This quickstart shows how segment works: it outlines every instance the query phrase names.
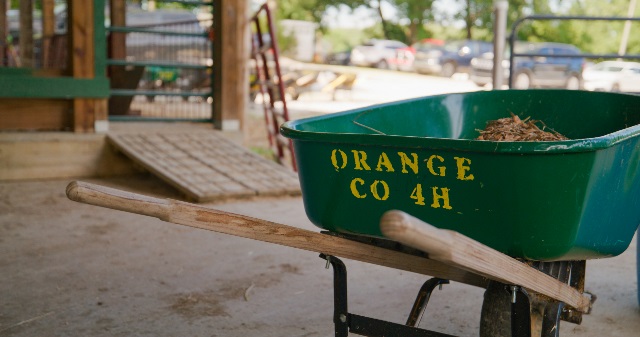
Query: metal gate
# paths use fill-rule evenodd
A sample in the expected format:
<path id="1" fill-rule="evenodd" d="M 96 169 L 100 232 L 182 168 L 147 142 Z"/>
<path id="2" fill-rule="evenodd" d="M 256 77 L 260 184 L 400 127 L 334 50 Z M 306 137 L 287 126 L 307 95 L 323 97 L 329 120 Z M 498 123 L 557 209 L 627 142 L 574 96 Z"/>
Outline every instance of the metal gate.
<path id="1" fill-rule="evenodd" d="M 200 9 L 199 14 L 186 10 L 166 10 L 158 9 L 154 11 L 126 10 L 126 25 L 110 25 L 107 29 L 109 36 L 109 56 L 107 63 L 111 85 L 111 97 L 109 103 L 109 121 L 171 121 L 212 122 L 212 64 L 213 46 L 210 36 L 213 19 L 213 2 L 195 1 L 155 1 L 159 3 L 169 3 Z M 112 23 L 115 16 L 111 13 Z"/>

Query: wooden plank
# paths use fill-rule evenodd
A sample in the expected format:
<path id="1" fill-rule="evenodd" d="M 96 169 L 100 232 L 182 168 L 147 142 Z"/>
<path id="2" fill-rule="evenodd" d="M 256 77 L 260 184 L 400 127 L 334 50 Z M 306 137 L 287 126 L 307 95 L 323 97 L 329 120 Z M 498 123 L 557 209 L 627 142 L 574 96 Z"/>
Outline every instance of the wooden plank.
<path id="1" fill-rule="evenodd" d="M 430 258 L 486 277 L 503 283 L 517 285 L 560 301 L 582 312 L 588 312 L 590 308 L 590 300 L 575 289 L 519 261 L 454 231 L 439 229 L 400 211 L 389 211 L 383 215 L 380 226 L 383 234 L 393 240 L 428 253 Z"/>
<path id="2" fill-rule="evenodd" d="M 210 35 L 212 39 L 212 57 L 213 61 L 212 70 L 212 116 L 213 124 L 216 129 L 222 129 L 223 113 L 223 98 L 224 100 L 222 89 L 223 85 L 223 81 L 222 46 L 222 39 L 220 35 L 223 30 L 222 21 L 222 0 L 213 0 L 213 20 Z"/>
<path id="3" fill-rule="evenodd" d="M 214 110 L 214 125 L 221 130 L 225 121 L 237 120 L 241 121 L 246 106 L 248 94 L 248 79 L 247 66 L 249 58 L 249 39 L 248 2 L 244 0 L 221 0 L 221 7 L 214 7 L 214 12 L 221 12 L 221 16 L 214 16 L 214 27 L 216 19 L 221 20 L 221 29 L 214 30 L 215 39 L 221 39 L 219 44 L 214 45 L 214 53 L 216 48 L 222 49 L 214 56 L 219 56 L 221 67 L 214 69 L 220 72 L 219 92 L 213 100 L 219 99 L 220 106 Z"/>
<path id="4" fill-rule="evenodd" d="M 20 1 L 19 6 L 19 21 L 20 25 L 19 36 L 20 58 L 20 66 L 28 68 L 33 68 L 34 49 L 33 30 L 33 1 Z"/>
<path id="5" fill-rule="evenodd" d="M 55 27 L 54 0 L 42 0 L 42 25 L 43 29 L 42 34 L 42 64 L 45 69 L 51 67 L 51 42 L 53 37 L 55 33 Z"/>
<path id="6" fill-rule="evenodd" d="M 68 0 L 69 29 L 70 39 L 69 43 L 70 47 L 72 77 L 77 78 L 84 78 L 91 79 L 95 77 L 95 70 L 94 63 L 95 61 L 94 42 L 93 1 L 75 0 Z"/>
<path id="7" fill-rule="evenodd" d="M 74 132 L 79 133 L 94 132 L 96 121 L 107 120 L 107 99 L 73 99 L 73 112 L 74 110 L 73 128 Z"/>
<path id="8" fill-rule="evenodd" d="M 6 66 L 7 64 L 5 59 L 7 54 L 7 50 L 4 37 L 6 37 L 8 29 L 7 15 L 8 5 L 7 7 L 8 2 L 5 0 L 0 0 L 0 37 L 3 39 L 0 43 L 0 67 Z"/>
<path id="9" fill-rule="evenodd" d="M 379 265 L 442 278 L 482 287 L 486 286 L 486 279 L 460 269 L 429 259 L 377 247 L 349 240 L 246 216 L 226 212 L 168 199 L 160 199 L 87 183 L 75 181 L 69 184 L 66 191 L 68 198 L 75 201 L 118 210 L 155 217 L 168 222 L 290 247 Z"/>
<path id="10" fill-rule="evenodd" d="M 66 130 L 70 130 L 73 126 L 72 102 L 69 100 L 45 99 L 33 99 L 29 100 L 19 99 L 2 99 L 0 102 L 0 130 L 4 131 L 13 130 L 39 130 L 37 131 L 52 130 L 61 131 Z"/>
<path id="11" fill-rule="evenodd" d="M 95 78 L 95 51 L 93 12 L 93 1 L 70 0 L 68 4 L 69 20 L 71 74 L 74 79 L 91 79 Z M 76 98 L 73 103 L 74 115 L 74 132 L 80 133 L 85 132 L 93 132 L 95 123 L 98 119 L 96 114 L 100 114 L 102 109 L 102 104 L 93 99 Z"/>
<path id="12" fill-rule="evenodd" d="M 136 172 L 130 160 L 118 153 L 105 142 L 105 135 L 93 134 L 76 134 L 68 132 L 0 132 L 0 181 L 12 181 L 40 179 L 51 179 L 106 176 L 134 174 Z"/>
<path id="13" fill-rule="evenodd" d="M 126 34 L 124 33 L 111 32 L 109 35 L 109 44 L 108 51 L 110 59 L 126 59 Z M 111 26 L 118 26 L 122 27 L 126 26 L 126 5 L 125 0 L 111 0 L 109 2 Z"/>
<path id="14" fill-rule="evenodd" d="M 154 133 L 134 134 L 110 134 L 108 139 L 121 151 L 133 160 L 186 195 L 189 199 L 199 202 L 208 202 L 230 197 L 239 198 L 252 196 L 299 195 L 300 189 L 297 176 L 287 169 L 263 158 L 213 132 L 188 133 L 174 132 L 161 134 Z"/>

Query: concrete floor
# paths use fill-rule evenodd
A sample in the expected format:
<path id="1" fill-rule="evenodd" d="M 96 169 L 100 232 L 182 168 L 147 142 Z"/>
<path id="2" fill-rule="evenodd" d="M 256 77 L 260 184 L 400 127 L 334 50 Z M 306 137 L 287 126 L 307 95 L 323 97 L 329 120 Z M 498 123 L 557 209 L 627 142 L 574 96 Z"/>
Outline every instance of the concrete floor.
<path id="1" fill-rule="evenodd" d="M 0 329 L 0 336 L 332 336 L 332 272 L 316 254 L 279 246 L 171 224 L 153 218 L 76 203 L 66 199 L 65 188 L 69 179 L 20 182 L 0 182 Z M 588 262 L 586 288 L 598 296 L 593 313 L 586 316 L 581 326 L 565 323 L 561 324 L 561 336 L 637 336 L 640 329 L 640 311 L 638 307 L 634 241 L 629 249 L 619 257 Z M 377 266 L 345 260 L 349 274 L 349 310 L 354 313 L 401 323 L 405 321 L 415 295 L 424 280 L 423 276 Z M 420 327 L 460 336 L 477 336 L 483 289 L 452 283 L 434 294 Z M 226 202 L 208 206 L 313 230 L 317 230 L 306 218 L 300 197 Z M 159 180 L 147 174 L 117 178 L 84 180 L 91 182 L 160 197 L 179 198 L 178 193 Z"/>

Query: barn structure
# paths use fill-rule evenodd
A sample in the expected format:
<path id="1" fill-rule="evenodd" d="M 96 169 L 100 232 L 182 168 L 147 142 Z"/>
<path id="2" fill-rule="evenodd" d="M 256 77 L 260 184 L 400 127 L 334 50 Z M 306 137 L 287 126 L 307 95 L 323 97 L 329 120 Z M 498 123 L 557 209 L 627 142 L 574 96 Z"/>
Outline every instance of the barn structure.
<path id="1" fill-rule="evenodd" d="M 190 199 L 198 201 L 210 200 L 222 194 L 240 196 L 299 190 L 296 176 L 290 171 L 283 175 L 279 166 L 228 142 L 219 131 L 240 131 L 249 95 L 248 68 L 251 24 L 253 17 L 246 0 L 167 1 L 163 0 L 128 2 L 124 0 L 68 0 L 14 1 L 0 0 L 0 119 L 0 180 L 38 179 L 126 174 L 141 166 L 179 189 Z M 194 133 L 193 128 L 169 132 L 177 123 L 165 123 L 162 132 L 142 132 L 150 128 L 137 126 L 146 121 L 187 122 L 205 133 Z M 114 134 L 112 126 L 130 123 L 133 134 Z M 264 176 L 246 175 L 241 167 L 253 172 L 259 166 Z M 282 189 L 282 182 L 291 188 Z"/>
<path id="2" fill-rule="evenodd" d="M 0 45 L 1 62 L 0 69 L 0 130 L 65 130 L 81 133 L 100 131 L 106 129 L 110 114 L 118 114 L 109 104 L 109 97 L 122 97 L 122 92 L 110 82 L 122 82 L 120 76 L 127 70 L 139 68 L 179 68 L 185 73 L 210 73 L 209 92 L 198 93 L 212 101 L 210 114 L 206 116 L 216 128 L 232 127 L 238 123 L 244 108 L 246 65 L 248 58 L 248 9 L 246 0 L 162 1 L 195 6 L 209 11 L 209 17 L 200 24 L 201 32 L 181 32 L 176 27 L 191 24 L 185 20 L 181 22 L 160 23 L 141 20 L 126 20 L 126 0 L 65 0 L 43 0 L 39 1 L 19 1 L 19 9 L 11 9 L 8 1 L 0 1 L 0 36 L 5 37 Z M 126 49 L 136 49 L 136 40 L 150 40 L 158 36 L 165 41 L 178 41 L 174 45 L 189 40 L 201 40 L 201 45 L 208 50 L 200 56 L 206 57 L 207 61 L 188 62 L 178 59 L 180 55 L 166 54 L 154 59 L 130 59 Z M 190 93 L 172 93 L 186 96 Z M 155 30 L 156 34 L 144 33 Z M 119 113 L 127 115 L 127 111 Z"/>

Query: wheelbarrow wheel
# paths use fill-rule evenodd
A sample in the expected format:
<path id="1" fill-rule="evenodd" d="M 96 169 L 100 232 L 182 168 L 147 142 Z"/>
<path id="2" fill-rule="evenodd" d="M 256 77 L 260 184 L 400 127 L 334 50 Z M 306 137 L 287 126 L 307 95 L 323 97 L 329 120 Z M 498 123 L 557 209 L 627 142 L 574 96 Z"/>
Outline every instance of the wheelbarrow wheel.
<path id="1" fill-rule="evenodd" d="M 490 282 L 484 294 L 484 299 L 481 312 L 480 333 L 480 337 L 511 337 L 511 296 L 508 291 L 504 288 L 504 285 L 496 282 Z"/>

